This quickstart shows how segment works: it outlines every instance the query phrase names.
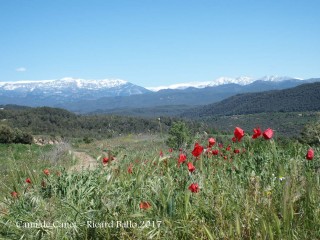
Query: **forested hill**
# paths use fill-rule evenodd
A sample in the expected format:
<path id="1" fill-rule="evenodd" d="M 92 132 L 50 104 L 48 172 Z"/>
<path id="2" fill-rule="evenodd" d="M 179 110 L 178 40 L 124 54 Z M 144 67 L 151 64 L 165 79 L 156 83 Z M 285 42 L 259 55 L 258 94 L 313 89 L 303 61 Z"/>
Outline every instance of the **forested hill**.
<path id="1" fill-rule="evenodd" d="M 269 112 L 293 112 L 316 111 L 320 111 L 320 82 L 315 83 L 305 84 L 293 88 L 282 90 L 276 90 L 257 93 L 253 93 L 239 94 L 228 98 L 220 102 L 196 108 L 182 114 L 185 117 L 205 117 L 217 115 L 234 115 L 258 113 Z"/>
<path id="2" fill-rule="evenodd" d="M 46 107 L 41 107 L 33 108 L 10 105 L 6 106 L 0 105 L 0 125 L 6 125 L 12 128 L 18 128 L 23 131 L 32 133 L 34 135 L 47 135 L 69 137 L 81 137 L 106 138 L 114 136 L 124 133 L 153 133 L 159 131 L 159 122 L 157 118 L 151 119 L 147 119 L 136 117 L 130 117 L 110 115 L 93 115 L 87 116 L 81 115 L 77 115 L 66 110 L 62 109 Z M 168 118 L 161 118 L 162 129 L 165 131 L 171 124 L 174 119 Z"/>

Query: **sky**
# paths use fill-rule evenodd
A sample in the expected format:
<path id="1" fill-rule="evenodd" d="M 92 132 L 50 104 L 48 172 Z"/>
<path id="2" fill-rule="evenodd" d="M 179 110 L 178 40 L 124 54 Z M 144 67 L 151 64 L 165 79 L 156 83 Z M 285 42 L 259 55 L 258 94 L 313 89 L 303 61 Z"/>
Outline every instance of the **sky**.
<path id="1" fill-rule="evenodd" d="M 119 78 L 146 87 L 198 81 L 210 81 L 220 77 L 237 77 L 241 76 L 260 77 L 267 75 L 274 75 L 304 78 L 320 77 L 320 1 L 315 0 L 106 0 L 0 0 L 0 81 L 37 80 L 46 80 L 70 77 L 88 79 Z"/>

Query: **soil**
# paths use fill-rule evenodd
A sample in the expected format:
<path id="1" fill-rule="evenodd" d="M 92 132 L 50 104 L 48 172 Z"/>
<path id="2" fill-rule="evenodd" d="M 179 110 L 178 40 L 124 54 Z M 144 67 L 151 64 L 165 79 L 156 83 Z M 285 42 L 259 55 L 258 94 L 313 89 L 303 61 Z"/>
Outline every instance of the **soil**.
<path id="1" fill-rule="evenodd" d="M 86 153 L 84 152 L 79 152 L 77 151 L 73 153 L 75 157 L 78 161 L 78 163 L 70 168 L 70 171 L 74 171 L 89 170 L 93 170 L 98 166 L 98 162 L 92 157 Z"/>

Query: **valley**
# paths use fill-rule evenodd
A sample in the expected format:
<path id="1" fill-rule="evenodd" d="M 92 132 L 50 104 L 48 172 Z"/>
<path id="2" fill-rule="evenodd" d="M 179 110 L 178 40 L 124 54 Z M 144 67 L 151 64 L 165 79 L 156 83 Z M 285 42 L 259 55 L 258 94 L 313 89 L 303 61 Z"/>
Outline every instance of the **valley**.
<path id="1" fill-rule="evenodd" d="M 48 106 L 36 107 L 7 104 L 0 106 L 0 159 L 2 180 L 0 186 L 0 237 L 14 239 L 23 235 L 27 240 L 38 234 L 40 239 L 103 239 L 107 236 L 117 239 L 164 239 L 169 237 L 173 239 L 197 238 L 206 239 L 272 239 L 299 236 L 303 239 L 306 233 L 315 240 L 320 237 L 320 221 L 314 214 L 319 211 L 319 171 L 320 167 L 319 148 L 320 131 L 319 118 L 319 82 L 304 84 L 287 89 L 235 94 L 219 102 L 208 104 L 193 105 L 200 97 L 212 96 L 212 89 L 188 89 L 180 94 L 181 103 L 185 103 L 183 95 L 188 94 L 188 105 L 157 105 L 151 93 L 119 97 L 113 99 L 139 99 L 143 103 L 146 96 L 151 100 L 140 107 L 129 107 L 111 109 L 103 108 L 94 110 L 86 101 L 82 102 L 83 109 L 88 108 L 94 111 L 86 114 Z M 174 90 L 162 90 L 157 96 L 164 94 L 176 94 Z M 229 88 L 240 89 L 237 85 L 221 85 L 219 89 Z M 35 227 L 23 227 L 41 225 L 41 231 Z M 105 101 L 98 99 L 102 106 Z"/>

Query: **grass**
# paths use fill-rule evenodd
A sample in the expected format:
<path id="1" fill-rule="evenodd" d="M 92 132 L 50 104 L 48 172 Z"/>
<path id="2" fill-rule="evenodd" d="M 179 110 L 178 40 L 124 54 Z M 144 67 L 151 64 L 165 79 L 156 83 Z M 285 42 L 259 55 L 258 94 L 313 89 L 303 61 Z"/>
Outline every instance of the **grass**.
<path id="1" fill-rule="evenodd" d="M 68 144 L 50 145 L 41 146 L 34 144 L 30 145 L 24 144 L 0 144 L 0 160 L 1 166 L 0 173 L 2 177 L 0 185 L 0 191 L 3 197 L 8 191 L 13 189 L 17 190 L 19 186 L 16 184 L 19 183 L 24 182 L 27 177 L 34 178 L 44 169 L 48 166 L 56 167 L 60 167 L 64 166 L 66 167 L 70 166 L 71 162 L 69 161 L 65 161 L 67 157 L 67 152 L 69 148 Z"/>
<path id="2" fill-rule="evenodd" d="M 1 158 L 1 163 L 11 159 L 6 165 L 15 177 L 6 180 L 6 187 L 1 188 L 2 199 L 0 217 L 0 236 L 5 239 L 320 239 L 320 176 L 318 169 L 320 165 L 319 148 L 315 148 L 315 158 L 310 162 L 304 158 L 309 147 L 294 141 L 279 142 L 275 139 L 265 140 L 260 138 L 255 140 L 246 135 L 241 142 L 233 143 L 228 136 L 213 136 L 225 145 L 220 148 L 217 143 L 213 148 L 219 150 L 219 155 L 203 154 L 196 159 L 191 153 L 193 147 L 182 150 L 187 156 L 187 162 L 192 162 L 197 169 L 191 174 L 184 162 L 178 167 L 179 150 L 170 151 L 159 137 L 148 135 L 130 135 L 117 138 L 94 142 L 87 144 L 79 142 L 73 144 L 73 148 L 84 151 L 101 162 L 102 158 L 113 155 L 116 159 L 105 165 L 101 164 L 94 171 L 69 172 L 50 161 L 40 162 L 44 153 L 52 153 L 52 147 L 1 145 L 1 151 L 7 151 L 7 158 Z M 206 147 L 208 136 L 198 135 L 196 141 Z M 188 188 L 193 183 L 197 183 L 200 188 L 199 192 L 192 193 Z M 17 191 L 19 195 L 15 198 L 10 195 L 10 191 Z M 32 178 L 32 184 L 25 183 L 26 176 Z M 46 176 L 42 171 L 49 168 L 50 174 Z M 65 157 L 71 162 L 73 158 L 67 154 Z M 30 159 L 27 167 L 23 159 Z M 240 149 L 240 154 L 234 153 L 234 149 Z M 143 205 L 148 209 L 140 209 Z"/>

